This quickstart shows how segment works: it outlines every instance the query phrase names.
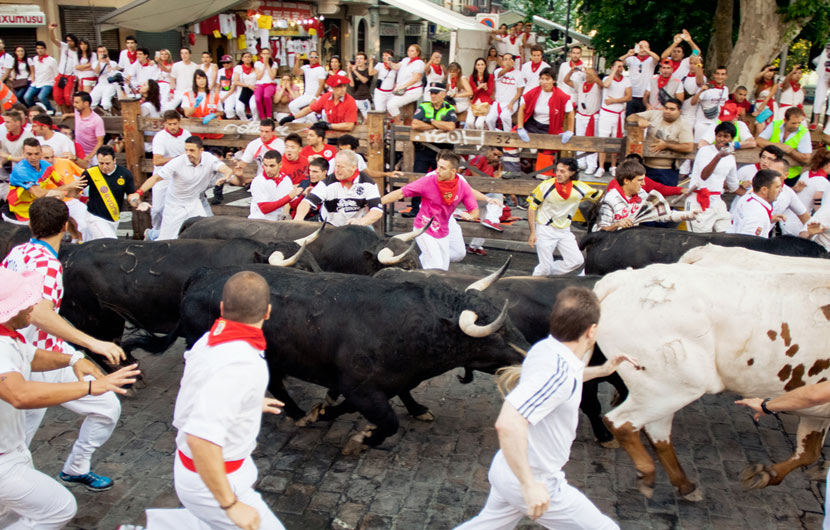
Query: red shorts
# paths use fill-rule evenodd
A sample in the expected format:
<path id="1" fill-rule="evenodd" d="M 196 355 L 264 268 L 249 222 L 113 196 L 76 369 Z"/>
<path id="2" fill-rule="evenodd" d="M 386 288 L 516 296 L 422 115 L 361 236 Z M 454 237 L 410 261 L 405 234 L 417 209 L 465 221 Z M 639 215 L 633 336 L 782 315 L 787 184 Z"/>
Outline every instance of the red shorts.
<path id="1" fill-rule="evenodd" d="M 58 105 L 72 106 L 74 93 L 75 91 L 76 79 L 74 75 L 59 75 L 54 79 L 53 92 L 53 98 Z M 62 78 L 66 78 L 66 84 L 63 89 L 59 88 L 59 82 Z"/>

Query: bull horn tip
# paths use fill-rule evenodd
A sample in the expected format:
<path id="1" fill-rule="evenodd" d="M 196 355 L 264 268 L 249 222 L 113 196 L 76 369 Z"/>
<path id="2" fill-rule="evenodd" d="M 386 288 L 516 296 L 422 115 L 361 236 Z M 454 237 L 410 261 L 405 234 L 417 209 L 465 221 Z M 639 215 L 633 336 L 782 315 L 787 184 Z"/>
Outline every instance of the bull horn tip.
<path id="1" fill-rule="evenodd" d="M 281 251 L 275 251 L 269 256 L 268 260 L 269 264 L 275 266 L 282 266 L 285 261 L 285 257 Z"/>

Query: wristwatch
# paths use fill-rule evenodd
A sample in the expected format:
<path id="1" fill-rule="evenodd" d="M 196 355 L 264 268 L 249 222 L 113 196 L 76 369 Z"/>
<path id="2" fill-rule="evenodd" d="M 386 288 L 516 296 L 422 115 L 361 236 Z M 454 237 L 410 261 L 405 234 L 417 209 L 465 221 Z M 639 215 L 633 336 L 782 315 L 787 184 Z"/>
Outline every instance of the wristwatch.
<path id="1" fill-rule="evenodd" d="M 773 415 L 778 413 L 771 411 L 767 408 L 767 403 L 772 399 L 770 398 L 765 398 L 761 403 L 761 408 L 764 413 L 768 415 Z"/>

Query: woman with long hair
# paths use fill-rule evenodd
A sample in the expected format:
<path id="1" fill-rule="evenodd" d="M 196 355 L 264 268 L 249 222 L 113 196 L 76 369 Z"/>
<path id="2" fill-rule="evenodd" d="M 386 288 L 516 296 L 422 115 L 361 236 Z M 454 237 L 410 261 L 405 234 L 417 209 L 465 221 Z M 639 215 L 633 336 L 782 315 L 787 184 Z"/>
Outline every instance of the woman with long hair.
<path id="1" fill-rule="evenodd" d="M 486 69 L 488 73 L 493 74 L 496 69 L 500 67 L 500 60 L 497 49 L 494 47 L 490 47 L 486 59 Z"/>
<path id="2" fill-rule="evenodd" d="M 401 114 L 400 108 L 404 105 L 418 101 L 423 93 L 422 79 L 425 71 L 425 64 L 421 57 L 422 50 L 418 44 L 412 44 L 407 49 L 407 57 L 390 66 L 397 71 L 396 85 L 393 91 L 394 96 L 387 101 L 387 110 L 393 121 Z"/>
<path id="3" fill-rule="evenodd" d="M 473 72 L 470 76 L 469 83 L 473 92 L 470 102 L 470 109 L 467 114 L 466 121 L 466 128 L 484 129 L 485 124 L 485 119 L 489 111 L 490 106 L 493 102 L 493 98 L 495 87 L 495 82 L 494 77 L 488 70 L 488 61 L 484 58 L 480 57 L 475 60 L 474 65 Z"/>
<path id="4" fill-rule="evenodd" d="M 154 79 L 149 79 L 140 85 L 139 90 L 141 97 L 140 111 L 142 118 L 158 118 L 162 117 L 162 107 L 159 84 Z M 145 153 L 152 151 L 152 143 L 145 141 L 144 145 L 145 149 Z M 154 136 L 156 133 L 148 133 L 148 136 Z"/>
<path id="5" fill-rule="evenodd" d="M 327 74 L 327 79 L 335 75 L 340 75 L 345 77 L 349 76 L 342 68 L 340 57 L 337 55 L 332 55 L 329 60 L 326 68 Z M 331 91 L 332 89 L 326 84 L 326 90 Z"/>
<path id="6" fill-rule="evenodd" d="M 268 48 L 263 48 L 260 52 L 260 59 L 254 65 L 256 72 L 256 79 L 254 95 L 259 114 L 260 120 L 267 118 L 273 118 L 273 99 L 276 88 L 275 80 L 277 75 L 277 65 L 271 56 L 271 50 Z"/>
<path id="7" fill-rule="evenodd" d="M 77 62 L 74 69 L 74 76 L 78 79 L 77 84 L 78 91 L 90 92 L 94 86 L 97 77 L 93 69 L 94 56 L 88 41 L 84 39 L 78 40 L 77 55 Z"/>
<path id="8" fill-rule="evenodd" d="M 273 99 L 273 101 L 276 106 L 277 119 L 279 119 L 291 113 L 288 106 L 291 102 L 302 94 L 299 86 L 294 83 L 291 75 L 286 73 L 281 78 L 279 85 L 276 89 Z"/>
<path id="9" fill-rule="evenodd" d="M 30 67 L 29 60 L 26 50 L 23 46 L 16 46 L 14 50 L 13 63 L 9 77 L 12 82 L 13 89 L 18 101 L 22 101 L 25 94 L 33 79 L 33 68 Z"/>
<path id="10" fill-rule="evenodd" d="M 182 98 L 181 106 L 186 117 L 201 118 L 211 117 L 212 119 L 222 114 L 222 108 L 219 100 L 219 96 L 218 92 L 210 90 L 207 73 L 200 69 L 194 71 L 192 90 L 185 93 Z"/>
<path id="11" fill-rule="evenodd" d="M 156 53 L 155 58 L 156 65 L 158 66 L 159 72 L 158 82 L 159 84 L 162 104 L 165 105 L 169 102 L 172 97 L 171 76 L 172 64 L 173 66 L 172 55 L 168 49 L 161 49 Z"/>
<path id="12" fill-rule="evenodd" d="M 256 72 L 253 62 L 253 57 L 251 53 L 246 51 L 242 56 L 239 64 L 234 68 L 233 83 L 236 89 L 235 113 L 240 120 L 248 119 L 246 113 L 246 107 L 249 107 L 251 112 L 251 119 L 255 119 L 258 115 L 256 111 L 256 103 L 254 96 L 256 80 Z"/>
<path id="13" fill-rule="evenodd" d="M 473 94 L 472 87 L 468 79 L 463 76 L 460 64 L 456 62 L 449 63 L 447 82 L 447 93 L 446 98 L 455 108 L 459 121 L 461 121 L 461 114 L 468 111 L 470 104 L 470 99 Z"/>

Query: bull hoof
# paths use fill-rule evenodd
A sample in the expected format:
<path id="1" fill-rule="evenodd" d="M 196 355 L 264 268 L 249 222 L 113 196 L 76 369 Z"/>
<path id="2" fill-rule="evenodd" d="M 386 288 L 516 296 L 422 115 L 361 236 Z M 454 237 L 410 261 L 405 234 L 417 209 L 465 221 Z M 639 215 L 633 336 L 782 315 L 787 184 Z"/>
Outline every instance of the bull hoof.
<path id="1" fill-rule="evenodd" d="M 703 500 L 703 496 L 701 490 L 695 487 L 692 491 L 686 494 L 681 496 L 684 500 L 692 502 L 699 502 Z"/>
<path id="2" fill-rule="evenodd" d="M 611 440 L 602 442 L 598 442 L 601 447 L 608 449 L 616 449 L 620 447 L 620 446 L 619 442 L 615 439 L 612 438 Z"/>
<path id="3" fill-rule="evenodd" d="M 805 471 L 807 476 L 808 480 L 815 481 L 823 481 L 826 479 L 828 472 L 828 463 L 826 462 L 813 467 Z"/>
<path id="4" fill-rule="evenodd" d="M 325 405 L 323 403 L 319 403 L 314 405 L 310 411 L 302 418 L 296 421 L 295 424 L 298 427 L 305 427 L 317 421 L 320 415 L 324 413 L 325 409 Z"/>
<path id="5" fill-rule="evenodd" d="M 342 455 L 347 456 L 359 455 L 363 451 L 367 449 L 367 445 L 363 443 L 364 440 L 367 435 L 366 431 L 353 435 L 349 440 L 341 452 Z"/>
<path id="6" fill-rule="evenodd" d="M 768 485 L 773 477 L 772 472 L 762 464 L 754 464 L 744 469 L 740 476 L 743 488 L 748 490 L 764 488 Z"/>
<path id="7" fill-rule="evenodd" d="M 435 420 L 435 416 L 433 415 L 431 411 L 428 410 L 424 413 L 420 414 L 416 416 L 415 417 L 416 420 L 427 422 L 431 422 Z"/>
<path id="8" fill-rule="evenodd" d="M 638 481 L 638 489 L 646 498 L 651 499 L 653 498 L 654 490 L 654 486 L 646 484 L 642 479 Z"/>

